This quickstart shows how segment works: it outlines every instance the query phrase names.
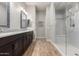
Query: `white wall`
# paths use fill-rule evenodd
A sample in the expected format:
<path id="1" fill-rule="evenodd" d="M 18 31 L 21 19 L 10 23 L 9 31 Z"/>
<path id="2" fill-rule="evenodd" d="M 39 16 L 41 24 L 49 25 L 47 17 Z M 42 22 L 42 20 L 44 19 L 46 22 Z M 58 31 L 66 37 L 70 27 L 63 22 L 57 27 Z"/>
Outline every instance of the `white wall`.
<path id="1" fill-rule="evenodd" d="M 20 3 L 14 2 L 14 3 L 10 3 L 10 29 L 21 29 L 20 26 L 20 21 L 21 19 L 20 18 L 21 10 L 27 14 L 27 12 L 26 7 L 27 9 L 26 4 L 22 3 L 18 2 Z M 26 16 L 29 17 L 29 16 L 30 15 Z"/>
<path id="2" fill-rule="evenodd" d="M 25 9 L 26 9 L 27 15 L 28 17 L 27 18 L 31 20 L 31 24 L 35 34 L 35 39 L 36 37 L 36 7 L 33 5 L 27 5 Z"/>
<path id="3" fill-rule="evenodd" d="M 10 3 L 10 29 L 20 29 L 20 13 L 21 9 L 20 8 L 21 6 L 16 3 Z"/>
<path id="4" fill-rule="evenodd" d="M 55 12 L 54 3 L 51 3 L 46 9 L 46 34 L 47 38 L 53 41 L 55 41 L 55 22 L 56 24 L 55 16 Z"/>
<path id="5" fill-rule="evenodd" d="M 46 38 L 45 31 L 46 30 L 45 27 L 45 21 L 46 11 L 45 10 L 43 11 L 37 11 L 36 14 L 36 34 L 37 38 Z"/>

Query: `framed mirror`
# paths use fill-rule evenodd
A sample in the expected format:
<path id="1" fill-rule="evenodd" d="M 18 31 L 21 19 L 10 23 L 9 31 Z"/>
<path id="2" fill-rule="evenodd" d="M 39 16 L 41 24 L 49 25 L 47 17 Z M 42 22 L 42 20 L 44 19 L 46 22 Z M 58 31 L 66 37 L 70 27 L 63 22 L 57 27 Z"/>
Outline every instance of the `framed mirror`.
<path id="1" fill-rule="evenodd" d="M 22 11 L 21 10 L 20 18 L 21 22 L 20 20 L 21 26 L 21 28 L 26 28 L 27 26 L 27 15 Z"/>
<path id="2" fill-rule="evenodd" d="M 8 2 L 0 2 L 0 27 L 10 27 L 10 3 Z"/>

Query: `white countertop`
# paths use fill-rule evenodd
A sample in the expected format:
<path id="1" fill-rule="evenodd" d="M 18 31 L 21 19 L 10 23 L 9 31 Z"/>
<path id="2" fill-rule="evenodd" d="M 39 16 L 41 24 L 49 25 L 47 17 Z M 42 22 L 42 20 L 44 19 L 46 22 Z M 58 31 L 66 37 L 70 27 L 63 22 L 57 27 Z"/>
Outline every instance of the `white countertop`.
<path id="1" fill-rule="evenodd" d="M 0 33 L 0 38 L 9 36 L 22 33 L 32 31 L 34 30 L 30 28 L 28 29 L 24 29 L 18 30 L 8 31 L 4 32 L 6 31 Z"/>

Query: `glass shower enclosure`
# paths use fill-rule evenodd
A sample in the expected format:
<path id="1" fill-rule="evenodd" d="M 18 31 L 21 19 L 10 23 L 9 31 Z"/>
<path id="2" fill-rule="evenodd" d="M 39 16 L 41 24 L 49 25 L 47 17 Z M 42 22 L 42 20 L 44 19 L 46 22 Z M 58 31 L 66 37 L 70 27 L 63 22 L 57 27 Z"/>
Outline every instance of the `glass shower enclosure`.
<path id="1" fill-rule="evenodd" d="M 65 9 L 57 10 L 55 10 L 56 18 L 56 33 L 55 36 L 56 34 L 55 38 L 56 36 L 55 42 L 58 47 L 63 53 L 64 55 L 69 56 L 79 56 L 79 3 L 77 2 L 72 2 L 74 3 L 70 2 L 64 2 L 66 5 L 67 3 L 70 4 L 65 6 L 67 7 Z"/>

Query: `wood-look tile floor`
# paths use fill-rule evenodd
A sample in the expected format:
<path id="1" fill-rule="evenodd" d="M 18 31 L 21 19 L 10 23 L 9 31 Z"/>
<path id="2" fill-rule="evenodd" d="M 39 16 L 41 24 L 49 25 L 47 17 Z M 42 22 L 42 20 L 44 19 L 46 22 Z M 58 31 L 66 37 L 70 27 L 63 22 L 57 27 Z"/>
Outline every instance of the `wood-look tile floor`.
<path id="1" fill-rule="evenodd" d="M 46 39 L 38 39 L 34 41 L 33 42 L 24 54 L 23 56 L 60 56 L 61 55 L 56 49 L 50 42 L 51 41 L 47 41 Z"/>

